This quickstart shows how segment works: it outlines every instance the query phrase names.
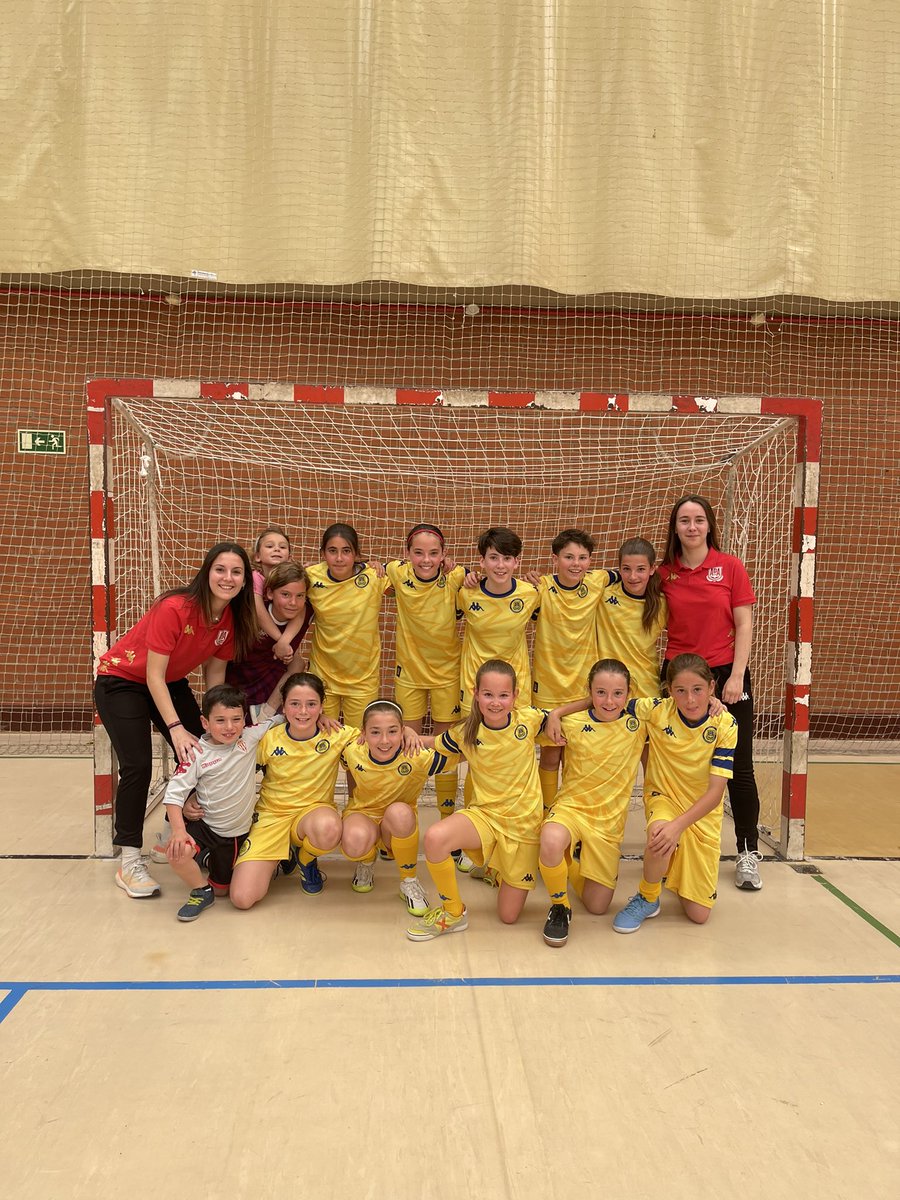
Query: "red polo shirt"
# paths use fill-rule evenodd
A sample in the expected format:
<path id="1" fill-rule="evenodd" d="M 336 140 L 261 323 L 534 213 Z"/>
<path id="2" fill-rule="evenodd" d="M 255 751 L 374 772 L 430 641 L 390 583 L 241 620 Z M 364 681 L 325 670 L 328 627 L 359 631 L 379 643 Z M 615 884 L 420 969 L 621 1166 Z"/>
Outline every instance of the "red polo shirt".
<path id="1" fill-rule="evenodd" d="M 669 661 L 680 653 L 699 653 L 712 667 L 733 663 L 735 632 L 733 612 L 735 608 L 753 605 L 756 600 L 746 569 L 738 558 L 710 548 L 705 559 L 698 567 L 688 568 L 678 561 L 677 566 L 660 564 L 659 573 L 669 610 L 666 656 Z"/>
<path id="2" fill-rule="evenodd" d="M 164 679 L 169 683 L 184 678 L 212 656 L 230 661 L 234 653 L 233 615 L 229 605 L 217 622 L 210 626 L 204 625 L 202 613 L 197 604 L 184 595 L 165 597 L 151 606 L 148 612 L 101 657 L 98 666 L 98 675 L 112 675 L 143 683 L 147 680 L 147 650 L 169 657 Z"/>

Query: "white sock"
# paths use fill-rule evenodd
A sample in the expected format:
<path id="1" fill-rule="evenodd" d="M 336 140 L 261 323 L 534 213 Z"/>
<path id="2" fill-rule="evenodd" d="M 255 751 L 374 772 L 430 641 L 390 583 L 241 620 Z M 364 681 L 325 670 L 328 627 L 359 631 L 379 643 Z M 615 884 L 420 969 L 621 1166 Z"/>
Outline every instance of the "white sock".
<path id="1" fill-rule="evenodd" d="M 121 849 L 121 869 L 124 874 L 141 858 L 141 850 L 138 848 L 123 846 Z"/>

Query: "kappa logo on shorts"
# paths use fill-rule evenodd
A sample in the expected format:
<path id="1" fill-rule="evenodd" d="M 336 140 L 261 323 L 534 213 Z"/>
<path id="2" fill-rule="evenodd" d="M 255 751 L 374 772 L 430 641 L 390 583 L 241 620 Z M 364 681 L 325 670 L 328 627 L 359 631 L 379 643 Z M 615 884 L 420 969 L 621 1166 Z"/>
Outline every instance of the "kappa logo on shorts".
<path id="1" fill-rule="evenodd" d="M 461 710 L 460 705 L 456 704 L 452 711 L 454 716 L 460 714 Z"/>
<path id="2" fill-rule="evenodd" d="M 639 720 L 632 716 L 629 716 L 625 721 L 626 729 L 630 732 L 636 732 L 640 729 L 640 724 Z"/>
<path id="3" fill-rule="evenodd" d="M 534 876 L 530 873 L 526 873 L 522 878 L 521 882 L 535 882 Z"/>
<path id="4" fill-rule="evenodd" d="M 703 732 L 702 737 L 705 742 L 710 744 L 716 741 L 717 735 L 716 730 L 711 727 L 707 727 Z"/>
<path id="5" fill-rule="evenodd" d="M 509 603 L 510 611 L 514 613 L 519 613 L 523 611 L 524 607 L 524 601 L 519 598 L 515 598 Z"/>
<path id="6" fill-rule="evenodd" d="M 588 594 L 588 589 L 586 585 L 582 583 L 577 590 L 577 597 L 584 599 Z"/>
<path id="7" fill-rule="evenodd" d="M 359 588 L 364 588 L 368 586 L 369 582 L 368 574 L 362 573 L 355 576 L 355 585 Z"/>
<path id="8" fill-rule="evenodd" d="M 717 898 L 717 891 L 714 891 L 709 897 L 710 901 L 715 901 Z"/>
<path id="9" fill-rule="evenodd" d="M 330 742 L 326 739 L 322 739 L 315 745 L 315 752 L 320 754 L 326 752 L 330 747 Z"/>
<path id="10" fill-rule="evenodd" d="M 239 856 L 248 853 L 251 847 L 251 839 L 249 838 L 245 838 L 240 847 L 239 852 Z"/>
<path id="11" fill-rule="evenodd" d="M 398 774 L 402 776 L 406 776 L 410 774 L 412 770 L 411 764 L 403 762 L 398 767 Z"/>
<path id="12" fill-rule="evenodd" d="M 517 740 L 524 740 L 528 735 L 528 730 L 526 726 L 522 724 L 515 726 L 514 735 Z"/>
<path id="13" fill-rule="evenodd" d="M 252 815 L 252 824 L 256 824 L 259 820 L 260 815 L 258 811 L 254 811 Z"/>

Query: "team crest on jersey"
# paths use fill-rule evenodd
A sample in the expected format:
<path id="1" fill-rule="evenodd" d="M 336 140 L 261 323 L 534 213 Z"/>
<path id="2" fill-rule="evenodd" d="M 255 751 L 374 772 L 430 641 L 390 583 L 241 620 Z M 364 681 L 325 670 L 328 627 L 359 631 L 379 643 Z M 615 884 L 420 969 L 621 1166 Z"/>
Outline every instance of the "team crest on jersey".
<path id="1" fill-rule="evenodd" d="M 323 739 L 316 743 L 315 750 L 316 753 L 325 753 L 330 747 L 330 743 L 327 739 Z"/>
<path id="2" fill-rule="evenodd" d="M 582 583 L 577 590 L 577 597 L 584 599 L 588 594 L 588 589 L 586 585 Z"/>
<path id="3" fill-rule="evenodd" d="M 398 774 L 402 776 L 406 776 L 410 774 L 412 770 L 411 764 L 403 762 L 398 767 Z"/>
<path id="4" fill-rule="evenodd" d="M 707 580 L 710 582 L 719 582 L 723 581 L 723 570 L 720 564 L 719 566 L 714 566 L 709 569 L 707 573 Z"/>
<path id="5" fill-rule="evenodd" d="M 437 581 L 436 586 L 439 588 L 445 588 L 447 585 L 446 577 L 444 575 L 440 575 Z"/>
<path id="6" fill-rule="evenodd" d="M 519 598 L 514 598 L 510 603 L 510 611 L 516 613 L 523 611 L 524 607 L 524 601 Z"/>
<path id="7" fill-rule="evenodd" d="M 228 638 L 228 632 L 229 631 L 225 630 L 220 631 L 215 640 L 215 646 L 221 646 L 226 642 Z"/>
<path id="8" fill-rule="evenodd" d="M 369 583 L 368 575 L 364 573 L 360 573 L 355 578 L 355 585 L 359 588 L 365 588 Z"/>
<path id="9" fill-rule="evenodd" d="M 710 744 L 716 741 L 717 734 L 715 729 L 711 727 L 707 727 L 703 732 L 702 736 L 704 741 L 705 742 Z"/>
<path id="10" fill-rule="evenodd" d="M 514 734 L 515 738 L 519 740 L 524 740 L 528 735 L 528 728 L 524 725 L 520 724 L 515 727 Z"/>
<path id="11" fill-rule="evenodd" d="M 239 852 L 239 856 L 248 853 L 251 847 L 251 842 L 250 838 L 245 838 L 240 847 Z"/>
<path id="12" fill-rule="evenodd" d="M 640 729 L 640 724 L 639 720 L 632 716 L 629 716 L 626 720 L 626 729 L 630 732 L 636 732 Z"/>

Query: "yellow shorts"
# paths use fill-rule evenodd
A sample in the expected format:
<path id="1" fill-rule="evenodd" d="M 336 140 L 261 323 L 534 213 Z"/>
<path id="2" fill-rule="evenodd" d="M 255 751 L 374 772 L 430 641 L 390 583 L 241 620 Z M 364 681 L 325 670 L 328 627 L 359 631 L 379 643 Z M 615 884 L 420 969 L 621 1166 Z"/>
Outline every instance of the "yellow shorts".
<path id="1" fill-rule="evenodd" d="M 261 809 L 254 813 L 250 831 L 240 848 L 237 863 L 248 861 L 280 861 L 288 857 L 291 846 L 299 846 L 302 839 L 298 838 L 296 830 L 299 823 L 307 814 L 318 809 L 327 809 L 336 813 L 337 809 L 332 805 L 315 803 L 287 814 L 273 813 Z"/>
<path id="2" fill-rule="evenodd" d="M 429 695 L 431 716 L 433 721 L 450 724 L 460 719 L 459 691 L 456 684 L 441 688 L 430 688 L 421 687 L 397 680 L 394 689 L 394 699 L 402 709 L 404 720 L 409 721 L 424 718 L 429 706 Z"/>
<path id="3" fill-rule="evenodd" d="M 603 825 L 574 808 L 563 805 L 554 805 L 544 822 L 552 822 L 562 825 L 571 834 L 572 842 L 566 856 L 570 858 L 576 842 L 581 841 L 580 862 L 582 877 L 614 890 L 617 882 L 622 843 L 627 815 L 627 804 L 621 815 L 621 820 Z"/>
<path id="4" fill-rule="evenodd" d="M 511 839 L 497 827 L 483 810 L 475 808 L 466 808 L 463 813 L 474 825 L 481 840 L 484 864 L 496 869 L 502 882 L 522 890 L 533 890 L 538 874 L 539 842 L 527 843 Z"/>
<path id="5" fill-rule="evenodd" d="M 361 729 L 363 713 L 367 705 L 378 699 L 379 695 L 377 689 L 348 695 L 342 695 L 336 692 L 326 691 L 326 697 L 323 707 L 324 715 L 339 720 L 343 712 L 343 724 Z"/>
<path id="6" fill-rule="evenodd" d="M 713 812 L 687 828 L 682 834 L 670 861 L 665 881 L 666 887 L 684 899 L 712 909 L 716 898 L 721 846 L 721 831 L 722 809 L 721 803 Z M 683 807 L 669 798 L 655 793 L 649 800 L 647 825 L 660 821 L 670 821 L 683 813 Z"/>

